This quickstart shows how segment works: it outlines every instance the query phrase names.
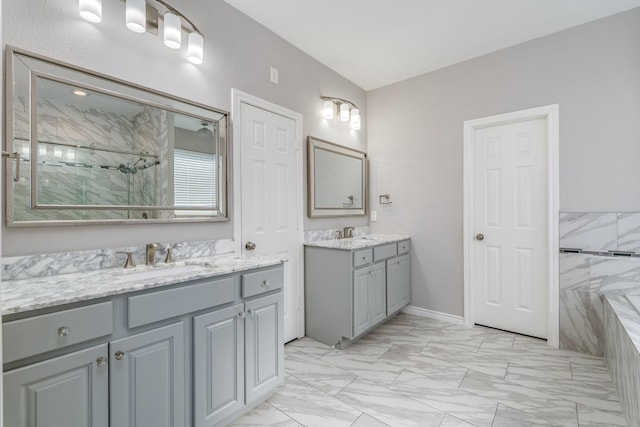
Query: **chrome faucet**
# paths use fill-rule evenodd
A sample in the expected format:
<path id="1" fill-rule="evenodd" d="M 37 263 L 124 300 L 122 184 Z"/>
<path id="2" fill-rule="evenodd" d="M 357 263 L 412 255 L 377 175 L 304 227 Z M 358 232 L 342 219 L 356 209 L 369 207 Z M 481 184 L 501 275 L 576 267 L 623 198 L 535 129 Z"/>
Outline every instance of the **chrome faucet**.
<path id="1" fill-rule="evenodd" d="M 344 227 L 343 234 L 344 238 L 353 238 L 354 227 Z"/>
<path id="2" fill-rule="evenodd" d="M 146 265 L 154 265 L 155 263 L 155 255 L 156 249 L 160 247 L 160 243 L 148 243 L 150 244 L 146 244 L 146 250 L 145 261 Z"/>

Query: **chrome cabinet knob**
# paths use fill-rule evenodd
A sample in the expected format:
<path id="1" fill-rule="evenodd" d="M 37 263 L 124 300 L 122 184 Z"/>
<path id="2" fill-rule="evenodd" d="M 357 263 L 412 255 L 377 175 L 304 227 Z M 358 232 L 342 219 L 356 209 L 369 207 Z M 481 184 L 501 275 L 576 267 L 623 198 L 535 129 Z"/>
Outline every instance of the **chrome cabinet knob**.
<path id="1" fill-rule="evenodd" d="M 116 360 L 120 361 L 124 359 L 125 357 L 125 353 L 121 351 L 117 351 L 115 354 L 115 356 Z"/>
<path id="2" fill-rule="evenodd" d="M 68 336 L 70 332 L 70 328 L 66 326 L 63 326 L 59 327 L 57 332 L 58 336 L 63 337 L 64 337 Z"/>
<path id="3" fill-rule="evenodd" d="M 263 280 L 261 284 L 262 287 L 266 289 L 267 289 L 270 287 L 270 283 L 269 280 Z"/>
<path id="4" fill-rule="evenodd" d="M 245 319 L 247 315 L 245 312 L 240 312 L 239 314 L 238 312 L 238 317 L 241 319 Z"/>
<path id="5" fill-rule="evenodd" d="M 247 311 L 247 315 L 251 316 L 255 313 L 253 309 L 248 309 Z"/>
<path id="6" fill-rule="evenodd" d="M 485 236 L 483 234 L 479 233 L 475 236 L 476 240 L 480 241 L 484 240 Z"/>
<path id="7" fill-rule="evenodd" d="M 247 242 L 245 245 L 245 249 L 249 251 L 255 250 L 256 246 L 256 244 L 252 242 Z"/>
<path id="8" fill-rule="evenodd" d="M 102 356 L 100 357 L 98 357 L 96 361 L 98 367 L 103 367 L 107 365 L 108 361 L 106 357 Z"/>

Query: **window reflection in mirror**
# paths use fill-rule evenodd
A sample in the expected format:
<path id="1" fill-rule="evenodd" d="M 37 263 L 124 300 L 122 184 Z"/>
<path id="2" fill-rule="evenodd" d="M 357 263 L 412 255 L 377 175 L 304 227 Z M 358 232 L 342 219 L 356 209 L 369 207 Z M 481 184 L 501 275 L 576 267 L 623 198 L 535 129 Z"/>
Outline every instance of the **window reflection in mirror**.
<path id="1" fill-rule="evenodd" d="M 44 225 L 78 221 L 105 222 L 125 220 L 225 220 L 226 178 L 226 138 L 227 114 L 152 92 L 19 53 L 14 53 L 10 62 L 13 84 L 7 130 L 7 149 L 21 153 L 19 181 L 8 180 L 8 225 Z M 7 177 L 14 173 L 15 168 L 7 168 Z"/>

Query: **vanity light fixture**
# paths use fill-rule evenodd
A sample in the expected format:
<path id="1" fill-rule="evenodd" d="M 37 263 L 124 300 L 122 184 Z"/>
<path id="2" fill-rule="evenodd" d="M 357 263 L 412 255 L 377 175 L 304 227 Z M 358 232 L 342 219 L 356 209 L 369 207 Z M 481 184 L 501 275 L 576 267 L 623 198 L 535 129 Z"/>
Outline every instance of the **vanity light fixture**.
<path id="1" fill-rule="evenodd" d="M 204 40 L 201 32 L 192 21 L 183 14 L 163 0 L 141 0 L 121 0 L 125 5 L 126 24 L 127 28 L 136 33 L 148 33 L 158 34 L 158 26 L 159 8 L 163 13 L 162 17 L 163 23 L 163 41 L 166 46 L 172 49 L 180 49 L 182 45 L 182 35 L 183 29 L 188 35 L 187 58 L 189 62 L 196 64 L 203 64 Z M 79 13 L 86 20 L 97 23 L 102 21 L 102 0 L 79 0 Z"/>
<path id="2" fill-rule="evenodd" d="M 101 22 L 102 16 L 102 0 L 79 0 L 79 12 L 82 17 L 88 21 L 92 22 L 97 23 Z"/>
<path id="3" fill-rule="evenodd" d="M 81 89 L 77 89 L 77 88 L 71 91 L 74 95 L 82 97 L 85 97 L 89 95 L 90 94 L 86 91 Z"/>
<path id="4" fill-rule="evenodd" d="M 322 114 L 324 118 L 328 120 L 332 119 L 334 116 L 334 110 L 337 105 L 339 120 L 345 122 L 350 121 L 352 129 L 357 130 L 361 128 L 361 116 L 358 108 L 354 103 L 342 98 L 322 96 L 323 104 Z"/>

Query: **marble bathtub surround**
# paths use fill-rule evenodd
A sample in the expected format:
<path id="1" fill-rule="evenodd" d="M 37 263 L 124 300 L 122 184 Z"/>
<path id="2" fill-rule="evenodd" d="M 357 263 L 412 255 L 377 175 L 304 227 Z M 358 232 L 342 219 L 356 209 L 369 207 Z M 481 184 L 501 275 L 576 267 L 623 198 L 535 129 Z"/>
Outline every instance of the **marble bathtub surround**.
<path id="1" fill-rule="evenodd" d="M 126 256 L 115 252 L 127 251 L 132 252 L 136 264 L 144 264 L 145 256 L 145 246 L 69 252 L 11 257 L 7 257 L 0 259 L 3 281 L 61 275 L 74 273 L 91 272 L 97 270 L 124 266 Z M 229 239 L 224 240 L 175 243 L 162 243 L 156 254 L 156 260 L 163 260 L 169 247 L 173 248 L 173 256 L 175 260 L 206 257 L 229 253 L 234 251 L 234 241 Z"/>
<path id="2" fill-rule="evenodd" d="M 640 258 L 616 258 L 579 254 L 560 254 L 559 259 L 560 281 L 560 344 L 562 348 L 599 356 L 604 355 L 604 344 L 605 338 L 603 316 L 603 295 L 622 295 L 636 291 L 640 291 Z"/>
<path id="3" fill-rule="evenodd" d="M 387 427 L 391 426 L 476 427 L 558 426 L 566 427 L 627 426 L 608 372 L 601 358 L 548 347 L 544 341 L 481 327 L 469 328 L 401 313 L 345 350 L 337 350 L 307 338 L 290 342 L 285 348 L 285 384 L 276 390 L 272 398 L 236 421 L 232 426 L 313 426 Z"/>
<path id="4" fill-rule="evenodd" d="M 606 332 L 605 349 L 605 355 L 607 364 L 616 387 L 629 425 L 636 426 L 640 425 L 640 314 L 630 303 L 628 299 L 621 295 L 606 295 L 604 306 L 604 320 Z"/>
<path id="5" fill-rule="evenodd" d="M 6 280 L 2 281 L 2 291 L 0 305 L 3 315 L 7 315 L 83 301 L 154 288 L 199 279 L 208 278 L 230 273 L 279 264 L 281 260 L 270 256 L 229 253 L 229 254 L 195 258 L 185 261 L 151 267 L 143 265 L 134 269 L 125 270 L 121 267 L 101 269 L 95 271 L 64 274 L 24 279 Z"/>
<path id="6" fill-rule="evenodd" d="M 337 239 L 338 233 L 343 231 L 343 228 L 329 228 L 331 229 L 311 230 L 306 230 L 304 233 L 304 243 L 307 243 L 324 240 L 330 240 Z M 369 226 L 357 226 L 359 227 L 354 227 L 353 236 L 357 237 L 369 234 Z"/>
<path id="7" fill-rule="evenodd" d="M 559 214 L 560 248 L 577 248 L 585 250 L 604 251 L 611 251 L 616 250 L 640 253 L 640 213 L 620 213 L 564 212 Z"/>

